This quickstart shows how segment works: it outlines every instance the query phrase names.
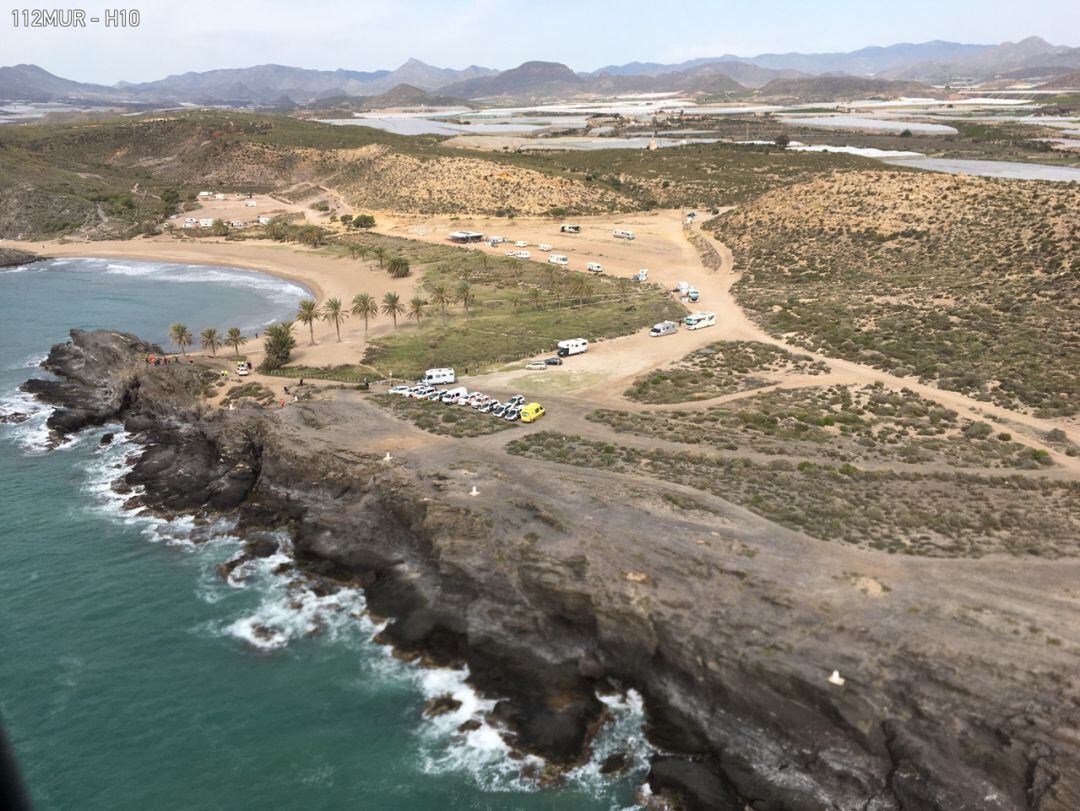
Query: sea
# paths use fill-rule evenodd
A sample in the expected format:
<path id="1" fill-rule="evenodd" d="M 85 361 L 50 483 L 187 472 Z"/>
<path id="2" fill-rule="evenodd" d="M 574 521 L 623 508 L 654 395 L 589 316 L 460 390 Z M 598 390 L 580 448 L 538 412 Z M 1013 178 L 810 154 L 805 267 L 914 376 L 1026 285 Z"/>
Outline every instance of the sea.
<path id="1" fill-rule="evenodd" d="M 48 448 L 45 421 L 51 411 L 17 391 L 21 381 L 44 373 L 38 366 L 51 345 L 66 339 L 69 328 L 115 328 L 166 344 L 169 323 L 184 321 L 191 329 L 240 327 L 247 335 L 291 313 L 306 291 L 297 284 L 250 271 L 171 263 L 71 258 L 0 270 L 0 412 L 29 415 L 19 424 L 0 424 L 0 717 L 36 808 L 44 809 L 354 808 L 365 809 L 619 809 L 633 807 L 651 752 L 642 732 L 641 699 L 633 692 L 605 698 L 613 719 L 598 736 L 589 762 L 570 773 L 560 786 L 543 788 L 526 779 L 497 730 L 485 722 L 469 733 L 457 728 L 494 705 L 469 687 L 465 670 L 429 669 L 402 662 L 372 639 L 379 629 L 366 614 L 363 594 L 356 589 L 319 597 L 290 569 L 287 537 L 276 556 L 241 565 L 227 580 L 217 570 L 242 548 L 227 521 L 200 527 L 187 518 L 170 522 L 130 514 L 111 484 L 129 468 L 137 447 L 118 425 L 89 430 L 58 448 Z M 616 752 L 629 752 L 635 765 L 616 780 L 600 775 L 602 759 Z M 425 701 L 449 693 L 462 702 L 458 711 L 432 719 L 422 716 Z M 100 445 L 105 430 L 120 431 L 112 445 Z"/>

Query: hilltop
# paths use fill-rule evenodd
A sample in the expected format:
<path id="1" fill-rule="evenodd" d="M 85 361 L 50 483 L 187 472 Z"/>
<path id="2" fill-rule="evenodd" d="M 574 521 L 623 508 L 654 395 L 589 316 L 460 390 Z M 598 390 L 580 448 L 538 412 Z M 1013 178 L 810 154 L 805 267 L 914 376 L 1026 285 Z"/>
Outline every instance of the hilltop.
<path id="1" fill-rule="evenodd" d="M 760 96 L 791 99 L 802 101 L 829 101 L 860 98 L 943 97 L 943 93 L 923 83 L 864 78 L 849 76 L 821 76 L 808 78 L 774 79 L 759 90 Z"/>

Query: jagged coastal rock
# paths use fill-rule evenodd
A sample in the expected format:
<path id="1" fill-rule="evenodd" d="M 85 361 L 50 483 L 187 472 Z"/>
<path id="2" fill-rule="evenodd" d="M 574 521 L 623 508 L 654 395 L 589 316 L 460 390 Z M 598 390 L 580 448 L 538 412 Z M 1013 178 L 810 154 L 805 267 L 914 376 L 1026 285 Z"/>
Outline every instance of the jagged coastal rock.
<path id="1" fill-rule="evenodd" d="M 17 266 L 43 260 L 47 258 L 23 250 L 3 247 L 0 247 L 0 268 Z"/>
<path id="2" fill-rule="evenodd" d="M 946 610 L 953 601 L 984 611 L 961 569 L 968 561 L 883 560 L 894 583 L 912 581 L 911 596 L 872 600 L 833 575 L 870 554 L 804 538 L 699 492 L 710 512 L 663 508 L 619 475 L 509 457 L 471 447 L 466 459 L 450 441 L 387 461 L 366 450 L 401 426 L 391 416 L 355 400 L 328 398 L 279 410 L 246 403 L 231 411 L 207 408 L 201 396 L 214 374 L 196 365 L 145 366 L 142 357 L 158 349 L 129 334 L 74 331 L 70 342 L 54 347 L 44 365 L 58 379 L 28 382 L 24 388 L 57 408 L 48 423 L 58 435 L 119 421 L 145 445 L 125 484 L 142 486 L 132 504 L 166 514 L 235 515 L 256 556 L 270 548 L 257 540 L 267 529 L 289 532 L 300 564 L 314 576 L 363 585 L 371 612 L 391 619 L 382 636 L 405 653 L 420 653 L 429 663 L 467 663 L 475 689 L 498 700 L 492 716 L 515 748 L 567 766 L 581 761 L 606 710 L 596 691 L 633 687 L 645 697 L 649 737 L 659 750 L 649 774 L 651 788 L 692 809 L 1071 809 L 1080 807 L 1080 708 L 1074 651 L 990 631 L 989 619 L 961 624 Z M 845 674 L 844 686 L 828 683 L 834 668 Z"/>

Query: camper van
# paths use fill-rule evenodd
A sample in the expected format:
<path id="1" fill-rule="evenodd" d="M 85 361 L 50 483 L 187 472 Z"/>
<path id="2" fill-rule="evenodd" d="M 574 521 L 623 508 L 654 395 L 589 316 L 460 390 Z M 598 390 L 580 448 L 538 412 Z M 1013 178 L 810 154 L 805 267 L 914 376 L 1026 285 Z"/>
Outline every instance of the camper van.
<path id="1" fill-rule="evenodd" d="M 681 298 L 687 296 L 690 288 L 690 285 L 685 281 L 679 281 L 675 289 Z"/>
<path id="2" fill-rule="evenodd" d="M 644 268 L 641 268 L 636 275 L 632 277 L 632 281 L 639 282 L 646 282 L 648 279 L 648 270 Z"/>
<path id="3" fill-rule="evenodd" d="M 635 240 L 635 235 L 633 231 L 617 229 L 612 231 L 613 237 L 621 239 L 631 240 Z"/>
<path id="4" fill-rule="evenodd" d="M 573 234 L 581 234 L 581 226 L 572 224 L 563 224 L 560 228 L 560 233 Z"/>
<path id="5" fill-rule="evenodd" d="M 563 266 L 568 266 L 569 262 L 567 257 L 564 255 L 552 254 L 548 256 L 548 262 L 552 264 Z"/>
<path id="6" fill-rule="evenodd" d="M 468 397 L 468 390 L 464 387 L 459 387 L 443 391 L 441 398 L 442 402 L 448 404 L 455 404 Z"/>
<path id="7" fill-rule="evenodd" d="M 539 251 L 545 252 L 549 252 L 553 250 L 553 246 L 545 243 L 541 243 L 537 246 Z"/>
<path id="8" fill-rule="evenodd" d="M 686 316 L 684 322 L 686 329 L 690 330 L 694 330 L 715 325 L 716 321 L 716 317 L 715 313 L 709 312 L 699 312 Z"/>
<path id="9" fill-rule="evenodd" d="M 589 342 L 585 339 L 578 339 L 574 339 L 559 341 L 557 345 L 557 356 L 564 357 L 583 353 L 587 351 Z"/>
<path id="10" fill-rule="evenodd" d="M 698 301 L 700 296 L 699 292 L 696 287 L 690 286 L 687 292 L 687 297 L 690 302 L 693 303 Z"/>
<path id="11" fill-rule="evenodd" d="M 599 274 L 603 273 L 603 269 L 601 263 L 591 262 L 586 265 L 587 271 L 594 273 Z"/>
<path id="12" fill-rule="evenodd" d="M 421 382 L 430 385 L 451 383 L 452 384 L 456 382 L 456 376 L 454 368 L 433 368 L 427 370 L 424 375 Z"/>
<path id="13" fill-rule="evenodd" d="M 668 320 L 655 324 L 651 329 L 649 333 L 651 337 L 658 337 L 676 333 L 678 330 L 678 325 L 673 321 Z"/>

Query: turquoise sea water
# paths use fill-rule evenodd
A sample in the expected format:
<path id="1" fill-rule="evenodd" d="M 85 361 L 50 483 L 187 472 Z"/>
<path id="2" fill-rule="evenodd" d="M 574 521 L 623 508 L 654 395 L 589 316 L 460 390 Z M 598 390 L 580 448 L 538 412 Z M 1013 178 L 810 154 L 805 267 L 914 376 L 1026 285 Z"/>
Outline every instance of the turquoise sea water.
<path id="1" fill-rule="evenodd" d="M 611 701 L 615 722 L 601 735 L 595 758 L 559 788 L 539 790 L 521 780 L 497 733 L 487 726 L 463 736 L 456 727 L 485 706 L 456 671 L 428 671 L 400 663 L 374 642 L 358 591 L 319 598 L 290 576 L 272 572 L 286 555 L 244 565 L 228 583 L 215 570 L 240 549 L 225 525 L 196 530 L 186 521 L 167 523 L 125 515 L 108 483 L 122 472 L 133 446 L 124 439 L 101 449 L 98 429 L 57 450 L 43 449 L 45 411 L 15 391 L 52 344 L 65 339 L 69 327 L 121 328 L 163 342 L 169 322 L 184 320 L 191 328 L 240 326 L 249 332 L 291 312 L 304 291 L 292 284 L 249 272 L 162 263 L 66 259 L 0 271 L 0 411 L 34 412 L 24 424 L 0 426 L 0 711 L 36 805 L 44 809 L 107 808 L 609 809 L 630 806 L 642 767 L 615 783 L 599 776 L 596 766 L 604 755 L 624 749 L 645 754 L 636 697 Z M 464 702 L 461 711 L 428 722 L 420 716 L 425 699 L 448 692 Z"/>

